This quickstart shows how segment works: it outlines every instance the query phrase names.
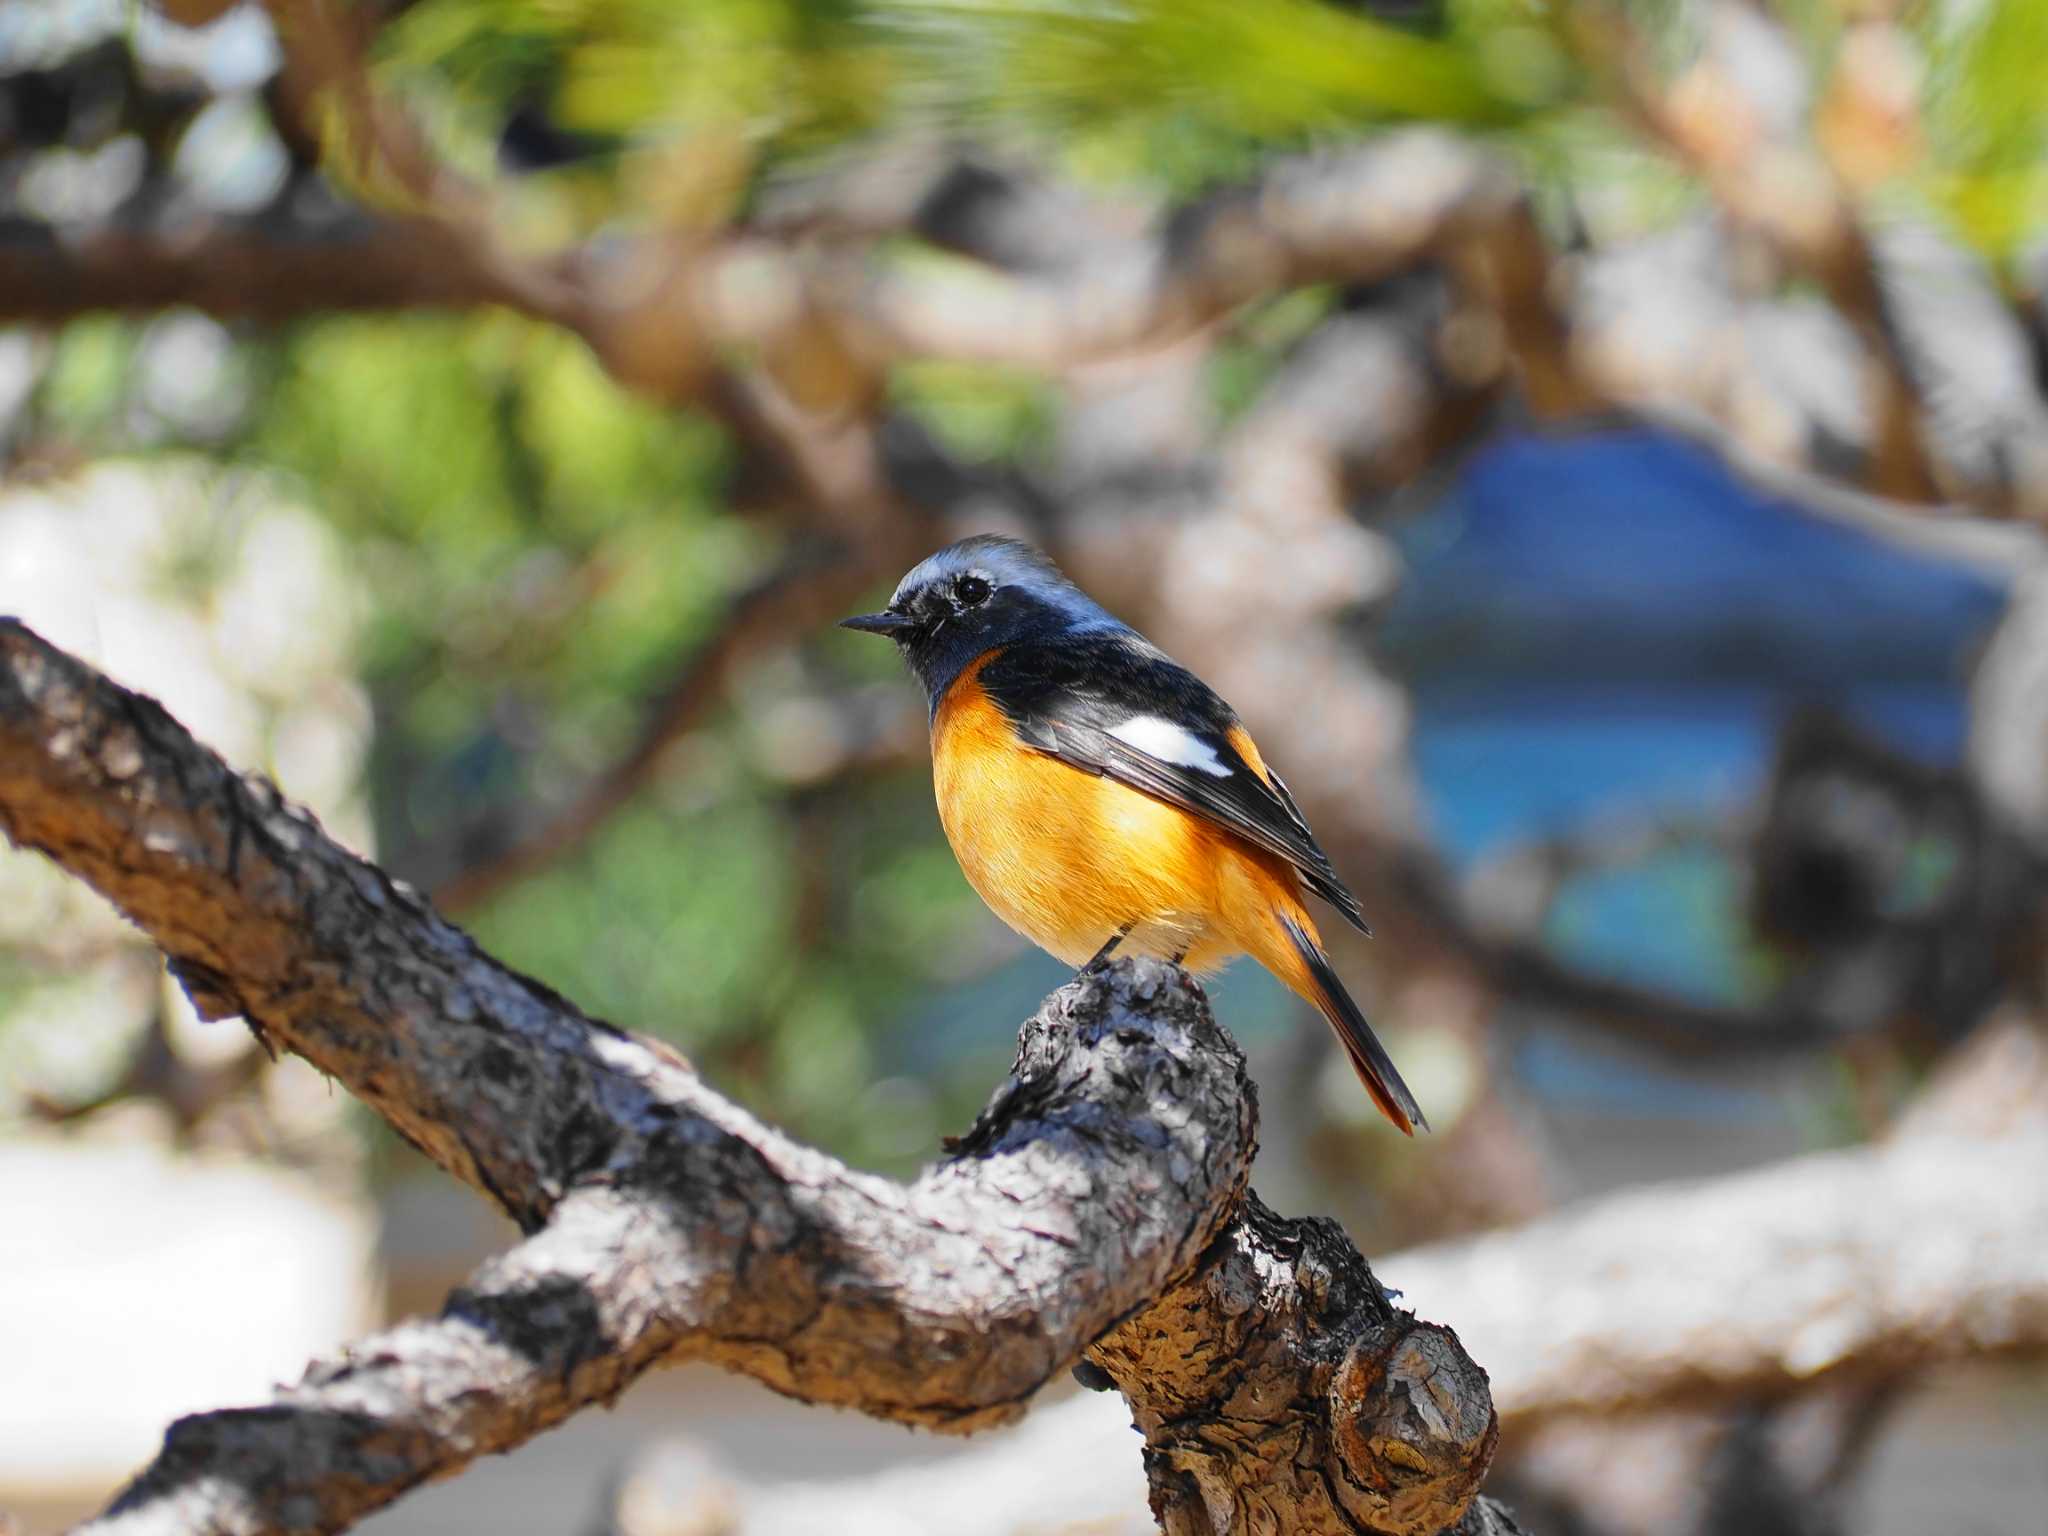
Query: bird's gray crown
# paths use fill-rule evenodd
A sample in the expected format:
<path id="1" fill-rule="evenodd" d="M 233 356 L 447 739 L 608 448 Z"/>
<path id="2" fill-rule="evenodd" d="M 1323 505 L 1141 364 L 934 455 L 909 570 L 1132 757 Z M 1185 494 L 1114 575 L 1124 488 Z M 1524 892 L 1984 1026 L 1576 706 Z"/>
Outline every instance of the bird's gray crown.
<path id="1" fill-rule="evenodd" d="M 934 553 L 907 573 L 892 596 L 891 608 L 910 608 L 918 594 L 932 587 L 947 585 L 966 575 L 978 575 L 997 588 L 1009 588 L 1034 600 L 1034 606 L 1058 615 L 1070 633 L 1127 628 L 1073 583 L 1046 554 L 1023 541 L 1002 535 L 982 534 L 965 538 Z"/>

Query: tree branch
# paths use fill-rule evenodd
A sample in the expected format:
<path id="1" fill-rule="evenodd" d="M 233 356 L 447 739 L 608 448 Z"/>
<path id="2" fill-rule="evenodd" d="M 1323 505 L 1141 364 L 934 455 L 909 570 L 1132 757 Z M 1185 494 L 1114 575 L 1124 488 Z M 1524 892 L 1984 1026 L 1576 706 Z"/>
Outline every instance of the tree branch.
<path id="1" fill-rule="evenodd" d="M 0 241 L 0 317 L 49 323 L 97 310 L 136 312 L 186 303 L 220 316 L 277 320 L 328 309 L 504 304 L 582 336 L 621 384 L 672 404 L 695 403 L 733 421 L 722 358 L 751 357 L 786 395 L 826 420 L 873 411 L 890 366 L 939 359 L 1057 370 L 1165 348 L 1260 300 L 1316 283 L 1363 284 L 1432 264 L 1458 272 L 1469 306 L 1440 347 L 1453 370 L 1496 371 L 1503 352 L 1517 363 L 1523 396 L 1545 420 L 1603 421 L 1616 411 L 1669 419 L 1725 452 L 1796 464 L 1926 506 L 1950 499 L 1989 515 L 2041 518 L 2044 493 L 2026 432 L 2042 413 L 2038 399 L 1970 424 L 1970 442 L 1955 442 L 1907 344 L 1930 320 L 1892 283 L 1827 166 L 1801 147 L 1769 146 L 1778 170 L 1798 159 L 1802 178 L 1755 173 L 1748 159 L 1725 164 L 1639 68 L 1623 68 L 1608 45 L 1590 49 L 1647 134 L 1685 159 L 1735 223 L 1758 232 L 1819 281 L 1870 386 L 1869 420 L 1844 424 L 1787 395 L 1769 360 L 1725 344 L 1766 308 L 1692 279 L 1675 251 L 1619 311 L 1553 260 L 1511 167 L 1472 145 L 1438 132 L 1393 133 L 1335 153 L 1276 159 L 1248 182 L 1190 203 L 1134 234 L 1059 213 L 1061 227 L 1085 227 L 1071 260 L 1006 262 L 1009 271 L 905 268 L 887 258 L 888 236 L 911 233 L 978 258 L 1000 257 L 986 232 L 963 234 L 945 215 L 948 183 L 971 182 L 972 227 L 1045 221 L 1049 190 L 1021 178 L 921 175 L 926 196 L 871 199 L 858 217 L 775 217 L 709 234 L 659 231 L 537 261 L 500 240 L 492 191 L 439 165 L 418 128 L 364 76 L 358 25 L 326 0 L 270 0 L 289 62 L 282 97 L 302 111 L 318 96 L 351 123 L 342 143 L 365 163 L 338 170 L 380 190 L 397 215 L 323 231 L 279 213 L 182 229 L 107 227 L 59 239 L 35 228 Z M 1439 391 L 1437 441 L 1463 437 L 1455 391 Z M 1699 333 L 1664 357 L 1645 339 L 1675 330 Z M 1607 248 L 1571 265 L 1593 274 L 1630 254 Z"/>
<path id="2" fill-rule="evenodd" d="M 295 1051 L 340 1080 L 450 1171 L 487 1194 L 532 1233 L 573 1189 L 636 1190 L 704 1246 L 672 1314 L 781 1387 L 919 1422 L 972 1423 L 1000 1417 L 1053 1369 L 1188 1262 L 1228 1214 L 1250 1156 L 1252 1111 L 1236 1054 L 1184 985 L 1151 973 L 1115 985 L 1086 980 L 1043 1015 L 1009 1095 L 957 1156 L 907 1191 L 866 1179 L 781 1137 L 713 1094 L 673 1051 L 588 1019 L 538 984 L 498 965 L 411 892 L 337 846 L 263 781 L 233 774 L 150 701 L 118 688 L 9 621 L 0 621 L 0 824 L 16 843 L 42 850 L 113 900 L 167 951 L 210 1018 L 241 1012 L 271 1045 Z M 907 1359 L 864 1387 L 846 1377 L 855 1362 L 828 1346 L 889 1294 L 939 1342 L 952 1319 L 977 1337 L 951 1340 L 953 1388 L 915 1382 Z M 1044 1188 L 1011 1160 L 1125 1163 L 1150 1209 L 1117 1210 L 1113 1186 L 1073 1205 L 1073 1191 Z M 992 1314 L 975 1312 L 975 1292 L 1034 1289 L 1052 1283 L 1039 1300 L 1083 1325 L 1047 1324 L 1021 1357 Z M 1129 1047 L 1091 1033 L 1134 1012 L 1154 1020 Z M 1019 1127 L 1058 1128 L 1065 1148 L 1003 1140 Z M 1175 1125 L 1160 1125 L 1145 1091 L 1169 1095 Z M 778 1323 L 770 1299 L 779 1265 L 788 1310 Z M 853 1252 L 860 1231 L 885 1238 L 877 1253 Z M 740 1285 L 723 1295 L 711 1281 L 721 1267 Z M 1093 1046 L 1068 1062 L 1075 1029 Z M 1119 1085 L 1090 1078 L 1096 1071 L 1133 1074 Z M 1169 1016 L 1185 1037 L 1157 1036 Z"/>
<path id="3" fill-rule="evenodd" d="M 0 314 L 9 323 L 59 323 L 93 312 L 141 314 L 188 306 L 220 319 L 283 323 L 321 312 L 454 308 L 516 302 L 517 295 L 457 257 L 458 244 L 437 225 L 381 220 L 350 210 L 312 221 L 275 208 L 258 216 L 209 220 L 170 231 L 111 223 L 70 241 L 14 229 L 0 236 Z"/>
<path id="4" fill-rule="evenodd" d="M 1253 300 L 1314 283 L 1370 283 L 1485 237 L 1519 214 L 1521 192 L 1505 165 L 1444 134 L 1419 130 L 1387 136 L 1345 151 L 1278 160 L 1257 179 L 1178 209 L 1149 233 L 1100 248 L 1092 259 L 1054 277 L 1029 279 L 982 272 L 950 282 L 924 270 L 908 276 L 870 270 L 852 284 L 843 268 L 834 293 L 862 342 L 881 358 L 920 357 L 1053 368 L 1166 346 Z"/>
<path id="5" fill-rule="evenodd" d="M 1455 1317 L 1486 1361 L 1512 1467 L 1527 1476 L 1532 1453 L 1557 1477 L 1605 1491 L 1639 1517 L 1645 1488 L 1669 1488 L 1688 1499 L 1788 1471 L 1760 1464 L 1755 1444 L 1733 1473 L 1709 1468 L 1726 1413 L 1801 1415 L 1803 1488 L 1838 1484 L 1870 1429 L 1874 1403 L 1932 1366 L 1975 1358 L 2048 1354 L 2048 1268 L 2037 1235 L 2048 1228 L 2048 1044 L 2035 1019 L 2006 1016 L 1957 1050 L 1889 1142 L 1696 1183 L 1622 1192 L 1516 1229 L 1386 1256 L 1377 1265 L 1424 1314 Z M 1299 1422 L 1300 1383 L 1270 1367 L 1296 1347 L 1332 1363 L 1371 1346 L 1389 1315 L 1376 1286 L 1318 1243 L 1323 1224 L 1297 1221 L 1275 1236 L 1254 1198 L 1192 1277 L 1089 1352 L 1145 1383 L 1130 1399 L 1141 1425 L 1159 1424 L 1149 1468 L 1155 1505 L 1198 1502 L 1218 1444 L 1270 1459 L 1258 1487 L 1317 1491 L 1321 1451 L 1313 1425 Z M 1132 1501 L 1095 1463 L 1118 1455 L 1089 1403 L 1048 1408 L 1028 1443 L 997 1444 L 932 1472 L 929 1491 L 939 1509 L 961 1489 L 1015 1487 L 1055 1455 L 1093 1499 L 1064 1507 L 1064 1520 L 1120 1528 Z M 1174 1334 L 1180 1319 L 1220 1315 L 1227 1349 Z M 867 1516 L 876 1496 L 848 1486 L 833 1495 Z M 782 1501 L 766 1493 L 742 1513 L 772 1521 Z M 1298 1286 L 1290 1296 L 1267 1288 L 1290 1270 Z M 891 1490 L 896 1498 L 928 1491 L 913 1478 Z M 1314 1296 L 1331 1297 L 1330 1318 L 1318 1323 Z M 1420 1331 L 1404 1346 L 1423 1358 L 1429 1339 Z M 1234 1486 L 1218 1494 L 1243 1517 Z M 1298 1343 L 1271 1350 L 1291 1329 Z"/>
<path id="6" fill-rule="evenodd" d="M 1088 1352 L 1123 1390 L 1147 1443 L 1145 1460 L 1153 1513 L 1168 1536 L 1262 1528 L 1275 1508 L 1292 1511 L 1301 1529 L 1435 1531 L 1452 1527 L 1466 1513 L 1499 1439 L 1485 1378 L 1450 1331 L 1394 1309 L 1340 1227 L 1327 1220 L 1282 1221 L 1252 1194 L 1193 1274 Z"/>
<path id="7" fill-rule="evenodd" d="M 241 1011 L 262 1037 L 335 1075 L 443 1166 L 495 1199 L 530 1237 L 480 1270 L 435 1321 L 407 1323 L 320 1364 L 267 1405 L 187 1418 L 100 1524 L 121 1531 L 337 1531 L 418 1483 L 520 1442 L 662 1363 L 701 1358 L 747 1373 L 792 1396 L 955 1432 L 1013 1419 L 1047 1378 L 1112 1329 L 1100 1358 L 1137 1408 L 1170 1530 L 1198 1532 L 1238 1500 L 1281 1512 L 1280 1531 L 1366 1530 L 1426 1536 L 1464 1516 L 1495 1441 L 1484 1378 L 1447 1331 L 1391 1311 L 1350 1244 L 1328 1223 L 1283 1223 L 1246 1195 L 1257 1107 L 1240 1055 L 1182 971 L 1141 961 L 1078 977 L 1026 1024 L 1016 1065 L 972 1130 L 909 1186 L 863 1175 L 793 1142 L 716 1096 L 673 1051 L 600 1024 L 487 956 L 413 893 L 339 847 L 263 781 L 234 774 L 151 701 L 125 691 L 10 621 L 0 621 L 0 829 L 96 886 L 163 946 L 208 1017 Z M 1273 1433 L 1246 1438 L 1245 1370 L 1257 1374 Z M 1301 1486 L 1284 1496 L 1268 1485 L 1282 1439 Z"/>
<path id="8" fill-rule="evenodd" d="M 2048 1046 L 2031 1023 L 1989 1027 L 1954 1066 L 1944 1087 L 1887 1143 L 1811 1155 L 1747 1173 L 1686 1186 L 1628 1191 L 1511 1231 L 1387 1257 L 1382 1266 L 1412 1304 L 1461 1319 L 1488 1363 L 1499 1408 L 1512 1430 L 1561 1414 L 1617 1414 L 1655 1407 L 1784 1399 L 1827 1382 L 1880 1380 L 1961 1357 L 2048 1351 L 2048 1096 Z"/>

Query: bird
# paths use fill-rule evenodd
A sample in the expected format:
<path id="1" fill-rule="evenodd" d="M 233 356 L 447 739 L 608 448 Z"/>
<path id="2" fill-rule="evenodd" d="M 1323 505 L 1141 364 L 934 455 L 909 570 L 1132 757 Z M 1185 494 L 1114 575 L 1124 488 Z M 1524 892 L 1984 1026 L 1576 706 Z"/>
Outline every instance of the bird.
<path id="1" fill-rule="evenodd" d="M 969 884 L 1001 920 L 1058 959 L 1093 971 L 1121 949 L 1171 960 L 1201 974 L 1246 953 L 1324 1015 L 1377 1108 L 1405 1135 L 1428 1126 L 1416 1100 L 1332 965 L 1303 895 L 1311 893 L 1368 934 L 1362 910 L 1309 829 L 1290 791 L 1229 705 L 1210 687 L 1088 596 L 1039 549 L 1010 537 L 982 533 L 950 544 L 909 570 L 882 611 L 845 618 L 841 626 L 893 640 L 927 695 L 935 797 L 942 826 Z"/>

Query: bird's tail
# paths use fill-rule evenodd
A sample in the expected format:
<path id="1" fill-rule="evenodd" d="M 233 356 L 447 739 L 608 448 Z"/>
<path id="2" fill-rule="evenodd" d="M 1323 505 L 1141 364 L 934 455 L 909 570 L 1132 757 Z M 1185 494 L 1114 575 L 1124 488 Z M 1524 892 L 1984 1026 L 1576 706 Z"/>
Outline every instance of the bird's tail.
<path id="1" fill-rule="evenodd" d="M 1301 994 L 1321 1011 L 1339 1038 L 1357 1074 L 1378 1108 L 1404 1134 L 1412 1135 L 1415 1128 L 1430 1129 L 1421 1109 L 1370 1025 L 1337 976 L 1307 920 L 1283 910 L 1274 912 L 1299 960 L 1299 970 L 1287 977 Z"/>

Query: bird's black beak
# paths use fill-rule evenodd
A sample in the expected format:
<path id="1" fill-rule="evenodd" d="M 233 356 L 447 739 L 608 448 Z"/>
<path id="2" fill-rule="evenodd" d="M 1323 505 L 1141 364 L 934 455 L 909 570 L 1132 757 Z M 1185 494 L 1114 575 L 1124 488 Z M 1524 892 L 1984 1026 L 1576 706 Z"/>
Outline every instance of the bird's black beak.
<path id="1" fill-rule="evenodd" d="M 895 611 L 885 610 L 880 612 L 849 617 L 839 621 L 839 626 L 863 632 L 893 637 L 909 629 L 916 627 L 917 621 L 909 615 Z"/>

